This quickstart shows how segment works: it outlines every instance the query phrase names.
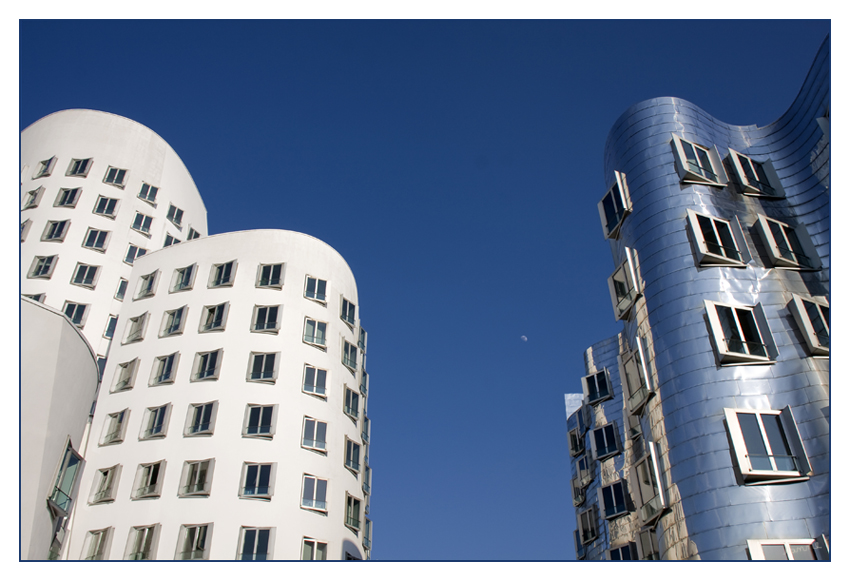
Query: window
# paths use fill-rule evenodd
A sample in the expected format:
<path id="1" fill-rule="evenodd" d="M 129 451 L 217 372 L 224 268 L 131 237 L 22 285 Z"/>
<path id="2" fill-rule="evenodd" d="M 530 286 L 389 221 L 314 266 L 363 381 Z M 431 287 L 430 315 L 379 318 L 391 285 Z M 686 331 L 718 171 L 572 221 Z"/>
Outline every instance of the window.
<path id="1" fill-rule="evenodd" d="M 721 364 L 770 363 L 778 353 L 763 310 L 760 304 L 753 306 L 734 306 L 704 301 L 712 337 Z"/>
<path id="2" fill-rule="evenodd" d="M 126 335 L 124 342 L 125 344 L 143 340 L 148 318 L 148 313 L 146 312 L 130 319 L 128 319 Z"/>
<path id="3" fill-rule="evenodd" d="M 155 358 L 149 385 L 153 386 L 165 384 L 174 383 L 177 368 L 179 360 L 179 353 L 174 353 L 167 355 Z"/>
<path id="4" fill-rule="evenodd" d="M 724 409 L 727 427 L 732 444 L 732 453 L 745 484 L 771 483 L 806 480 L 812 471 L 790 406 L 780 410 L 762 410 Z"/>
<path id="5" fill-rule="evenodd" d="M 356 421 L 359 416 L 359 394 L 352 390 L 346 387 L 345 390 L 344 413 Z"/>
<path id="6" fill-rule="evenodd" d="M 626 216 L 631 213 L 632 207 L 628 187 L 626 181 L 626 177 L 624 173 L 615 171 L 615 182 L 598 204 L 598 210 L 603 228 L 603 232 L 606 238 L 618 238 L 620 228 Z"/>
<path id="7" fill-rule="evenodd" d="M 78 263 L 76 267 L 74 275 L 71 280 L 71 284 L 77 285 L 91 289 L 95 289 L 99 271 L 99 267 Z"/>
<path id="8" fill-rule="evenodd" d="M 89 228 L 84 239 L 83 247 L 97 251 L 102 252 L 106 250 L 109 238 L 110 232 Z"/>
<path id="9" fill-rule="evenodd" d="M 576 466 L 577 478 L 579 485 L 583 488 L 587 486 L 593 479 L 593 464 L 589 455 L 585 454 L 577 458 L 575 466 Z"/>
<path id="10" fill-rule="evenodd" d="M 362 489 L 365 494 L 369 494 L 371 490 L 371 478 L 372 470 L 368 465 L 364 464 L 364 467 L 362 483 Z"/>
<path id="11" fill-rule="evenodd" d="M 589 404 L 595 404 L 599 402 L 612 397 L 612 392 L 608 376 L 607 369 L 603 369 L 602 371 L 583 377 L 582 382 L 583 391 L 586 399 Z"/>
<path id="12" fill-rule="evenodd" d="M 246 407 L 246 412 L 243 431 L 243 436 L 266 438 L 271 439 L 274 435 L 276 419 L 276 405 L 249 405 Z"/>
<path id="13" fill-rule="evenodd" d="M 584 452 L 585 448 L 585 442 L 584 435 L 580 433 L 580 430 L 576 428 L 569 431 L 569 437 L 570 455 L 574 457 Z"/>
<path id="14" fill-rule="evenodd" d="M 750 560 L 830 560 L 829 546 L 825 536 L 822 535 L 816 539 L 748 539 L 747 542 Z"/>
<path id="15" fill-rule="evenodd" d="M 109 166 L 106 173 L 103 181 L 107 184 L 110 184 L 123 189 L 125 182 L 127 171 L 126 169 L 121 169 Z"/>
<path id="16" fill-rule="evenodd" d="M 29 218 L 20 223 L 20 242 L 24 242 L 27 236 L 29 230 L 32 224 L 32 222 Z"/>
<path id="17" fill-rule="evenodd" d="M 217 305 L 205 306 L 202 312 L 201 324 L 198 332 L 220 331 L 224 330 L 229 309 L 229 303 L 225 302 Z"/>
<path id="18" fill-rule="evenodd" d="M 41 293 L 40 294 L 28 295 L 22 295 L 25 297 L 37 302 L 43 303 L 46 296 L 45 294 Z"/>
<path id="19" fill-rule="evenodd" d="M 364 415 L 363 418 L 363 425 L 362 429 L 361 434 L 362 439 L 365 444 L 368 444 L 370 439 L 370 425 L 371 427 L 370 419 Z"/>
<path id="20" fill-rule="evenodd" d="M 744 195 L 776 197 L 784 197 L 784 191 L 771 161 L 758 162 L 729 148 L 729 157 L 730 165 L 741 188 Z"/>
<path id="21" fill-rule="evenodd" d="M 113 392 L 117 392 L 132 389 L 139 360 L 137 358 L 130 361 L 119 364 L 116 368 L 116 376 L 115 387 Z"/>
<path id="22" fill-rule="evenodd" d="M 360 391 L 364 396 L 368 394 L 368 373 L 363 368 L 361 371 L 361 375 L 359 387 Z"/>
<path id="23" fill-rule="evenodd" d="M 172 245 L 179 244 L 181 241 L 170 234 L 166 233 L 165 241 L 163 247 L 168 247 Z"/>
<path id="24" fill-rule="evenodd" d="M 357 350 L 356 346 L 345 341 L 343 341 L 343 348 L 342 363 L 353 372 L 356 372 L 357 366 Z"/>
<path id="25" fill-rule="evenodd" d="M 367 334 L 365 330 L 360 326 L 359 332 L 358 347 L 361 351 L 365 352 L 366 350 Z"/>
<path id="26" fill-rule="evenodd" d="M 149 237 L 150 237 L 150 229 L 152 222 L 152 217 L 143 214 L 139 212 L 136 212 L 133 224 L 132 224 L 131 228 Z"/>
<path id="27" fill-rule="evenodd" d="M 137 293 L 135 299 L 139 299 L 149 297 L 154 295 L 157 282 L 158 282 L 158 276 L 159 272 L 158 270 L 148 274 L 140 276 Z"/>
<path id="28" fill-rule="evenodd" d="M 631 495 L 638 509 L 641 524 L 648 527 L 656 522 L 667 505 L 664 496 L 660 483 L 661 482 L 656 447 L 653 442 L 646 442 L 648 451 L 640 460 L 636 462 L 630 474 L 630 483 Z"/>
<path id="29" fill-rule="evenodd" d="M 50 278 L 57 262 L 58 262 L 58 256 L 54 255 L 55 256 L 35 256 L 28 278 Z"/>
<path id="30" fill-rule="evenodd" d="M 178 292 L 186 290 L 191 290 L 193 286 L 195 274 L 197 270 L 196 263 L 185 267 L 176 269 L 174 273 L 171 288 L 171 292 Z"/>
<path id="31" fill-rule="evenodd" d="M 573 503 L 576 507 L 580 506 L 584 503 L 585 499 L 585 486 L 583 486 L 579 478 L 571 478 L 571 484 L 573 495 Z"/>
<path id="32" fill-rule="evenodd" d="M 62 242 L 69 228 L 70 220 L 65 220 L 63 221 L 48 221 L 47 225 L 42 236 L 42 241 L 47 241 Z"/>
<path id="33" fill-rule="evenodd" d="M 187 240 L 192 240 L 200 237 L 200 234 L 192 228 L 190 228 L 187 236 Z"/>
<path id="34" fill-rule="evenodd" d="M 69 514 L 74 498 L 77 481 L 77 475 L 82 465 L 83 459 L 74 449 L 68 441 L 62 462 L 59 468 L 52 492 L 48 499 L 48 505 L 54 515 L 63 517 Z"/>
<path id="35" fill-rule="evenodd" d="M 728 180 L 719 154 L 715 145 L 711 149 L 686 141 L 673 133 L 672 145 L 676 164 L 676 168 L 682 182 L 686 183 L 703 184 L 723 187 Z"/>
<path id="36" fill-rule="evenodd" d="M 137 471 L 136 482 L 134 486 L 133 499 L 150 498 L 155 498 L 160 496 L 162 484 L 164 480 L 166 464 L 165 460 L 155 462 L 146 464 L 140 464 Z"/>
<path id="37" fill-rule="evenodd" d="M 197 525 L 185 525 L 181 526 L 175 560 L 208 560 L 210 539 L 212 535 L 213 523 Z"/>
<path id="38" fill-rule="evenodd" d="M 780 268 L 811 269 L 819 269 L 821 265 L 817 252 L 803 224 L 793 227 L 786 223 L 759 214 L 755 225 L 767 251 L 768 257 L 772 266 Z"/>
<path id="39" fill-rule="evenodd" d="M 247 381 L 254 381 L 270 383 L 274 383 L 276 379 L 280 353 L 252 353 L 249 358 L 249 366 L 247 376 Z"/>
<path id="40" fill-rule="evenodd" d="M 108 558 L 111 533 L 112 533 L 112 526 L 101 530 L 89 531 L 84 542 L 83 554 L 81 558 L 84 560 L 105 560 Z"/>
<path id="41" fill-rule="evenodd" d="M 327 423 L 309 417 L 305 417 L 302 441 L 302 447 L 322 451 L 326 451 L 326 443 Z"/>
<path id="42" fill-rule="evenodd" d="M 273 494 L 273 487 L 274 473 L 276 470 L 276 463 L 256 464 L 258 463 L 245 463 L 243 467 L 242 485 L 240 497 L 245 498 L 255 498 L 259 499 L 270 500 Z"/>
<path id="43" fill-rule="evenodd" d="M 653 529 L 644 529 L 638 533 L 636 540 L 636 545 L 639 560 L 660 560 L 660 553 L 658 545 L 656 531 Z"/>
<path id="44" fill-rule="evenodd" d="M 155 206 L 156 204 L 156 198 L 158 191 L 158 187 L 152 186 L 148 184 L 143 182 L 138 197 L 143 200 L 150 203 Z"/>
<path id="45" fill-rule="evenodd" d="M 100 195 L 97 199 L 93 212 L 95 214 L 110 218 L 114 218 L 119 200 L 105 197 Z"/>
<path id="46" fill-rule="evenodd" d="M 584 560 L 586 557 L 586 549 L 582 542 L 580 533 L 578 529 L 574 529 L 574 544 L 576 555 L 577 560 Z"/>
<path id="47" fill-rule="evenodd" d="M 188 307 L 184 305 L 180 308 L 164 312 L 162 330 L 161 328 L 160 337 L 165 337 L 182 334 L 186 318 Z"/>
<path id="48" fill-rule="evenodd" d="M 366 517 L 364 526 L 363 545 L 367 550 L 371 548 L 372 532 L 372 521 Z"/>
<path id="49" fill-rule="evenodd" d="M 326 500 L 327 492 L 327 480 L 321 479 L 314 476 L 305 474 L 303 479 L 301 507 L 322 511 L 327 511 L 327 506 Z"/>
<path id="50" fill-rule="evenodd" d="M 89 170 L 92 164 L 92 158 L 86 159 L 72 159 L 72 160 L 66 173 L 67 176 L 86 177 Z"/>
<path id="51" fill-rule="evenodd" d="M 237 560 L 246 561 L 264 561 L 273 559 L 271 549 L 274 545 L 274 528 L 241 527 L 240 544 L 241 549 L 237 556 Z"/>
<path id="52" fill-rule="evenodd" d="M 610 423 L 593 430 L 591 440 L 594 459 L 601 460 L 620 453 L 620 449 L 619 440 L 615 423 Z"/>
<path id="53" fill-rule="evenodd" d="M 324 322 L 319 322 L 309 318 L 305 318 L 304 336 L 303 338 L 304 342 L 321 347 L 325 347 L 326 323 Z"/>
<path id="54" fill-rule="evenodd" d="M 184 430 L 184 436 L 213 435 L 215 420 L 217 414 L 218 402 L 214 401 L 200 404 L 190 404 L 187 419 L 187 423 Z"/>
<path id="55" fill-rule="evenodd" d="M 608 279 L 608 286 L 616 319 L 620 320 L 628 317 L 637 299 L 641 294 L 642 290 L 637 275 L 636 265 L 637 259 L 636 253 L 633 249 L 626 247 L 625 252 L 626 258 L 623 262 Z"/>
<path id="56" fill-rule="evenodd" d="M 360 529 L 361 517 L 361 501 L 355 497 L 346 494 L 346 512 L 345 525 L 357 531 Z"/>
<path id="57" fill-rule="evenodd" d="M 687 210 L 687 217 L 688 231 L 695 248 L 697 261 L 701 266 L 732 266 L 745 267 L 751 258 L 740 224 L 737 217 L 731 222 L 723 219 L 696 213 L 692 210 Z"/>
<path id="58" fill-rule="evenodd" d="M 586 545 L 593 541 L 598 535 L 596 511 L 596 507 L 595 506 L 578 514 L 577 520 L 580 539 L 582 544 Z"/>
<path id="59" fill-rule="evenodd" d="M 64 314 L 78 327 L 83 328 L 88 312 L 88 305 L 69 302 L 66 302 L 63 309 Z"/>
<path id="60" fill-rule="evenodd" d="M 74 208 L 78 200 L 78 196 L 81 190 L 80 188 L 61 188 L 54 203 L 54 207 L 65 207 Z"/>
<path id="61" fill-rule="evenodd" d="M 32 190 L 26 193 L 22 205 L 22 210 L 33 208 L 37 207 L 44 189 L 43 185 L 42 187 Z"/>
<path id="62" fill-rule="evenodd" d="M 137 527 L 132 527 L 129 535 L 127 548 L 125 554 L 125 560 L 154 560 L 156 556 L 156 549 L 159 538 L 160 524 Z"/>
<path id="63" fill-rule="evenodd" d="M 304 538 L 303 541 L 302 556 L 301 560 L 327 560 L 327 543 L 318 541 L 310 538 Z"/>
<path id="64" fill-rule="evenodd" d="M 98 368 L 98 376 L 99 380 L 102 380 L 104 373 L 106 362 L 106 356 L 102 355 L 98 355 L 96 359 L 96 363 Z"/>
<path id="65" fill-rule="evenodd" d="M 101 441 L 101 445 L 106 445 L 119 443 L 123 441 L 126 426 L 129 415 L 129 410 L 125 409 L 108 415 L 107 416 L 104 428 L 104 434 Z"/>
<path id="66" fill-rule="evenodd" d="M 280 305 L 273 305 L 269 306 L 255 306 L 254 311 L 253 322 L 251 330 L 257 332 L 277 333 L 279 329 L 279 321 Z"/>
<path id="67" fill-rule="evenodd" d="M 97 471 L 94 477 L 94 484 L 90 504 L 97 504 L 111 502 L 115 500 L 118 483 L 121 469 L 121 464 L 110 467 L 101 469 Z"/>
<path id="68" fill-rule="evenodd" d="M 36 179 L 42 177 L 48 177 L 52 171 L 56 161 L 56 157 L 54 156 L 47 160 L 41 161 L 38 165 L 32 179 Z"/>
<path id="69" fill-rule="evenodd" d="M 283 280 L 283 263 L 279 264 L 261 264 L 258 268 L 258 276 L 256 284 L 257 288 L 282 288 Z"/>
<path id="70" fill-rule="evenodd" d="M 221 363 L 223 358 L 223 351 L 221 349 L 213 351 L 198 353 L 196 355 L 194 370 L 192 377 L 192 381 L 212 380 L 217 380 L 220 370 Z"/>
<path id="71" fill-rule="evenodd" d="M 356 308 L 355 304 L 351 302 L 344 298 L 342 298 L 341 311 L 340 318 L 345 322 L 351 326 L 355 325 L 355 312 Z"/>
<path id="72" fill-rule="evenodd" d="M 142 424 L 142 431 L 139 438 L 143 440 L 162 438 L 166 437 L 167 431 L 168 421 L 170 417 L 170 404 L 163 405 L 146 409 L 145 417 Z"/>
<path id="73" fill-rule="evenodd" d="M 308 276 L 306 277 L 305 297 L 320 302 L 324 304 L 326 299 L 326 281 Z"/>
<path id="74" fill-rule="evenodd" d="M 654 393 L 651 387 L 648 370 L 645 363 L 646 359 L 644 353 L 643 338 L 638 336 L 636 342 L 636 348 L 631 352 L 621 355 L 622 369 L 621 378 L 623 378 L 624 395 L 628 401 L 628 406 L 630 414 L 639 414 L 645 404 Z"/>
<path id="75" fill-rule="evenodd" d="M 167 215 L 167 219 L 180 229 L 182 226 L 183 210 L 180 209 L 173 205 L 170 205 Z"/>
<path id="76" fill-rule="evenodd" d="M 812 355 L 829 355 L 830 339 L 830 326 L 829 303 L 826 297 L 810 297 L 806 298 L 796 295 L 792 295 L 792 300 L 788 305 L 804 338 L 807 348 Z"/>
<path id="77" fill-rule="evenodd" d="M 126 255 L 124 261 L 129 264 L 133 264 L 136 258 L 138 258 L 146 254 L 147 250 L 143 248 L 138 247 L 132 244 L 130 244 Z"/>
<path id="78" fill-rule="evenodd" d="M 360 444 L 346 438 L 346 445 L 345 466 L 355 472 L 359 472 L 360 468 Z"/>
<path id="79" fill-rule="evenodd" d="M 181 484 L 179 496 L 183 497 L 192 496 L 208 496 L 210 493 L 215 461 L 213 458 L 199 461 L 188 461 L 184 463 L 183 472 L 181 476 Z"/>
<path id="80" fill-rule="evenodd" d="M 125 295 L 128 283 L 127 279 L 121 278 L 115 294 L 115 299 L 122 301 Z"/>
<path id="81" fill-rule="evenodd" d="M 626 505 L 626 491 L 623 481 L 618 481 L 598 489 L 598 497 L 600 500 L 600 507 L 602 515 L 605 519 L 611 519 L 629 512 Z"/>
<path id="82" fill-rule="evenodd" d="M 226 263 L 212 265 L 210 280 L 208 286 L 211 288 L 232 286 L 235 277 L 237 264 L 235 260 Z"/>
<path id="83" fill-rule="evenodd" d="M 631 542 L 630 543 L 613 549 L 608 550 L 608 559 L 614 561 L 639 560 L 635 543 Z"/>

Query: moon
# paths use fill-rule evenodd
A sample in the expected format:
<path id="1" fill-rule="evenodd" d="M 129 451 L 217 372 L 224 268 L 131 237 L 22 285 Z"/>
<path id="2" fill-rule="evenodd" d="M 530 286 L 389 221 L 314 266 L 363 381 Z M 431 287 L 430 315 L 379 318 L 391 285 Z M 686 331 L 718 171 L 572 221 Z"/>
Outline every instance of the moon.
<path id="1" fill-rule="evenodd" d="M 527 342 L 528 339 L 527 336 L 523 335 L 520 337 L 523 342 Z"/>

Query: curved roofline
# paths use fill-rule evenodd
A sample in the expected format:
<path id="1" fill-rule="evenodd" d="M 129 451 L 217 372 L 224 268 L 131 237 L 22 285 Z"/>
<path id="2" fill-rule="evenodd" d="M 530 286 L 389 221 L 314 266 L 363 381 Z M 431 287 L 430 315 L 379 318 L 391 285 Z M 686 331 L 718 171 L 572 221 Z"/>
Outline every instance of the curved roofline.
<path id="1" fill-rule="evenodd" d="M 88 349 L 92 357 L 92 361 L 96 369 L 97 367 L 97 356 L 94 350 L 80 328 L 70 321 L 66 315 L 61 311 L 55 308 L 33 300 L 21 294 L 20 298 L 27 303 L 41 308 L 61 318 L 65 324 L 70 326 L 83 341 L 85 345 Z M 100 372 L 98 368 L 97 372 L 99 377 Z"/>

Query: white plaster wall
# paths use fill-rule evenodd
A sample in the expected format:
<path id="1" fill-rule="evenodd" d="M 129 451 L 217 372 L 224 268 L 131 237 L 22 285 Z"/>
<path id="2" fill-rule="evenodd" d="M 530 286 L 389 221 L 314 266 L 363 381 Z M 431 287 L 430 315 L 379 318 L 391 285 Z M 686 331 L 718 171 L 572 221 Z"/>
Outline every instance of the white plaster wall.
<path id="1" fill-rule="evenodd" d="M 81 445 L 93 398 L 97 388 L 98 374 L 94 353 L 78 329 L 62 313 L 22 297 L 21 304 L 20 369 L 21 391 L 21 435 L 20 446 L 21 476 L 21 559 L 47 559 L 53 535 L 52 520 L 46 500 L 51 494 L 68 439 L 77 452 L 82 453 Z"/>
<path id="2" fill-rule="evenodd" d="M 35 122 L 21 133 L 21 202 L 22 208 L 27 193 L 43 185 L 44 190 L 37 208 L 21 209 L 21 222 L 32 221 L 25 239 L 21 244 L 21 293 L 27 295 L 46 293 L 45 304 L 61 310 L 66 300 L 90 305 L 83 332 L 98 355 L 106 356 L 110 342 L 103 337 L 109 315 L 118 313 L 121 303 L 114 298 L 120 278 L 129 278 L 132 267 L 123 262 L 130 243 L 151 251 L 162 248 L 167 233 L 184 241 L 191 226 L 204 237 L 207 233 L 206 210 L 191 176 L 173 149 L 157 134 L 137 122 L 113 114 L 97 111 L 76 109 L 57 112 Z M 94 290 L 70 284 L 78 262 L 102 267 Z M 59 255 L 58 261 L 50 280 L 27 278 L 35 256 Z M 82 246 L 89 227 L 112 232 L 106 252 L 99 252 Z M 48 221 L 71 219 L 63 242 L 40 241 Z M 99 195 L 120 199 L 114 220 L 93 213 Z M 53 207 L 60 189 L 82 187 L 75 208 Z M 103 182 L 109 166 L 128 170 L 124 190 Z M 130 228 L 137 210 L 153 218 L 150 238 Z M 93 158 L 86 178 L 65 175 L 72 159 Z M 143 182 L 159 187 L 156 207 L 138 197 Z M 40 162 L 55 156 L 57 160 L 49 177 L 33 178 Z M 184 211 L 181 230 L 166 219 L 170 202 Z"/>
<path id="3" fill-rule="evenodd" d="M 339 318 L 342 296 L 359 306 L 355 279 L 342 257 L 327 244 L 304 234 L 286 231 L 264 230 L 229 233 L 203 238 L 148 254 L 136 262 L 97 405 L 80 493 L 90 495 L 97 469 L 122 464 L 122 471 L 115 502 L 92 506 L 81 503 L 76 513 L 69 558 L 81 558 L 87 531 L 114 526 L 110 559 L 122 559 L 131 527 L 161 523 L 156 559 L 174 559 L 181 524 L 214 523 L 209 558 L 235 559 L 241 526 L 276 527 L 273 559 L 300 559 L 303 536 L 327 542 L 329 559 L 343 559 L 345 550 L 363 557 L 362 536 L 344 525 L 346 492 L 360 499 L 364 508 L 369 502 L 362 489 L 362 472 L 354 474 L 344 466 L 345 436 L 361 444 L 361 467 L 368 449 L 361 439 L 362 420 L 356 423 L 343 412 L 344 384 L 358 391 L 361 369 L 354 375 L 342 364 L 342 340 L 356 345 L 359 332 L 359 308 L 353 330 Z M 278 462 L 272 500 L 241 499 L 237 495 L 245 462 Z M 183 462 L 216 458 L 210 496 L 205 498 L 178 498 Z M 272 441 L 241 437 L 243 421 L 248 404 L 279 404 L 276 430 Z M 137 465 L 163 459 L 168 461 L 160 499 L 130 500 Z M 190 405 L 217 400 L 219 405 L 213 436 L 185 438 L 183 431 Z M 305 472 L 328 480 L 328 514 L 300 508 L 302 477 Z M 251 351 L 281 353 L 277 379 L 273 385 L 246 381 Z M 167 403 L 173 405 L 165 439 L 139 441 L 146 409 Z M 220 376 L 216 381 L 190 382 L 195 353 L 223 348 Z M 301 448 L 302 421 L 305 415 L 328 422 L 327 455 Z M 250 332 L 254 305 L 282 305 L 280 330 L 277 335 Z M 128 408 L 130 414 L 123 443 L 105 446 L 98 445 L 108 414 Z M 174 384 L 148 387 L 155 357 L 180 352 Z M 198 333 L 204 305 L 230 302 L 225 331 Z M 302 392 L 304 363 L 328 370 L 326 400 Z M 285 263 L 282 290 L 259 289 L 255 286 L 259 264 Z M 165 312 L 185 305 L 189 307 L 183 335 L 157 338 Z M 133 389 L 112 394 L 117 365 L 137 357 L 141 362 Z M 207 288 L 212 265 L 238 259 L 233 288 Z M 305 315 L 328 324 L 326 352 L 302 341 Z M 151 313 L 146 333 L 141 342 L 122 345 L 127 320 L 146 312 Z M 192 291 L 170 292 L 173 270 L 195 263 L 198 268 Z M 303 297 L 307 274 L 327 281 L 327 306 Z M 160 273 L 154 297 L 133 300 L 139 277 L 156 270 Z M 361 394 L 361 419 L 365 411 L 366 398 Z"/>

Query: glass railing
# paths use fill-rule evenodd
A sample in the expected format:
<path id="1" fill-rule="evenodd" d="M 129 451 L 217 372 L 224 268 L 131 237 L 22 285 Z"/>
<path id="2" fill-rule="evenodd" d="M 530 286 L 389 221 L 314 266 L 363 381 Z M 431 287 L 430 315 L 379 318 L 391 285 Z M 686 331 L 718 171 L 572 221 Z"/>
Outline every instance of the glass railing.
<path id="1" fill-rule="evenodd" d="M 252 372 L 251 379 L 273 379 L 273 371 L 262 371 L 260 372 Z"/>
<path id="2" fill-rule="evenodd" d="M 767 358 L 766 345 L 760 342 L 746 341 L 736 338 L 732 338 L 727 340 L 726 340 L 728 351 L 741 354 L 754 355 Z"/>
<path id="3" fill-rule="evenodd" d="M 96 493 L 93 498 L 93 502 L 98 502 L 112 497 L 112 492 L 111 488 Z"/>
<path id="4" fill-rule="evenodd" d="M 273 330 L 277 328 L 277 321 L 270 321 L 268 322 L 257 322 L 254 328 L 256 330 Z"/>
<path id="5" fill-rule="evenodd" d="M 790 455 L 777 455 L 755 454 L 747 454 L 751 469 L 752 470 L 800 472 L 796 456 Z"/>
<path id="6" fill-rule="evenodd" d="M 688 164 L 691 171 L 704 177 L 712 181 L 718 181 L 717 175 L 709 169 L 702 167 L 692 160 L 688 160 Z"/>
<path id="7" fill-rule="evenodd" d="M 651 520 L 663 510 L 662 500 L 660 494 L 657 495 L 641 506 L 640 513 L 642 521 L 645 523 Z"/>
<path id="8" fill-rule="evenodd" d="M 345 465 L 355 471 L 359 471 L 360 465 L 357 461 L 350 459 L 345 460 Z"/>
<path id="9" fill-rule="evenodd" d="M 157 492 L 157 484 L 147 486 L 143 486 L 136 490 L 136 496 L 139 497 L 154 494 Z"/>
<path id="10" fill-rule="evenodd" d="M 304 334 L 304 342 L 325 346 L 325 340 L 323 336 L 307 334 Z"/>
<path id="11" fill-rule="evenodd" d="M 641 384 L 639 388 L 634 393 L 629 396 L 628 402 L 630 411 L 634 411 L 643 404 L 648 396 L 648 390 L 645 384 Z"/>
<path id="12" fill-rule="evenodd" d="M 67 494 L 58 488 L 54 488 L 53 492 L 51 495 L 50 500 L 57 506 L 67 513 L 71 506 L 72 500 Z"/>
<path id="13" fill-rule="evenodd" d="M 306 447 L 315 448 L 324 450 L 327 442 L 305 438 L 302 441 L 302 445 Z"/>
<path id="14" fill-rule="evenodd" d="M 199 493 L 206 492 L 205 487 L 205 483 L 194 483 L 181 487 L 182 494 L 195 494 Z"/>
<path id="15" fill-rule="evenodd" d="M 610 518 L 619 514 L 627 512 L 625 503 L 616 504 L 616 505 L 605 508 L 605 518 Z"/>
<path id="16" fill-rule="evenodd" d="M 804 267 L 811 268 L 812 264 L 811 260 L 806 255 L 788 248 L 777 243 L 777 247 L 782 257 Z"/>
<path id="17" fill-rule="evenodd" d="M 205 422 L 207 423 L 202 423 L 194 424 L 191 428 L 191 433 L 196 433 L 204 431 L 208 431 L 210 428 L 210 422 Z"/>
<path id="18" fill-rule="evenodd" d="M 346 519 L 346 525 L 347 525 L 359 530 L 360 526 L 360 520 L 356 518 L 351 516 L 347 516 Z"/>
<path id="19" fill-rule="evenodd" d="M 265 434 L 269 434 L 271 429 L 271 425 L 261 425 L 257 426 L 248 426 L 246 433 L 250 435 Z"/>
<path id="20" fill-rule="evenodd" d="M 741 261 L 741 255 L 737 248 L 724 246 L 714 242 L 706 241 L 706 247 L 708 252 L 712 254 L 728 258 L 737 261 Z"/>
<path id="21" fill-rule="evenodd" d="M 270 490 L 270 486 L 247 486 L 243 488 L 243 496 L 251 496 L 268 495 Z"/>
<path id="22" fill-rule="evenodd" d="M 312 508 L 320 510 L 326 510 L 327 506 L 326 501 L 323 501 L 306 498 L 302 498 L 302 506 L 309 508 Z"/>

